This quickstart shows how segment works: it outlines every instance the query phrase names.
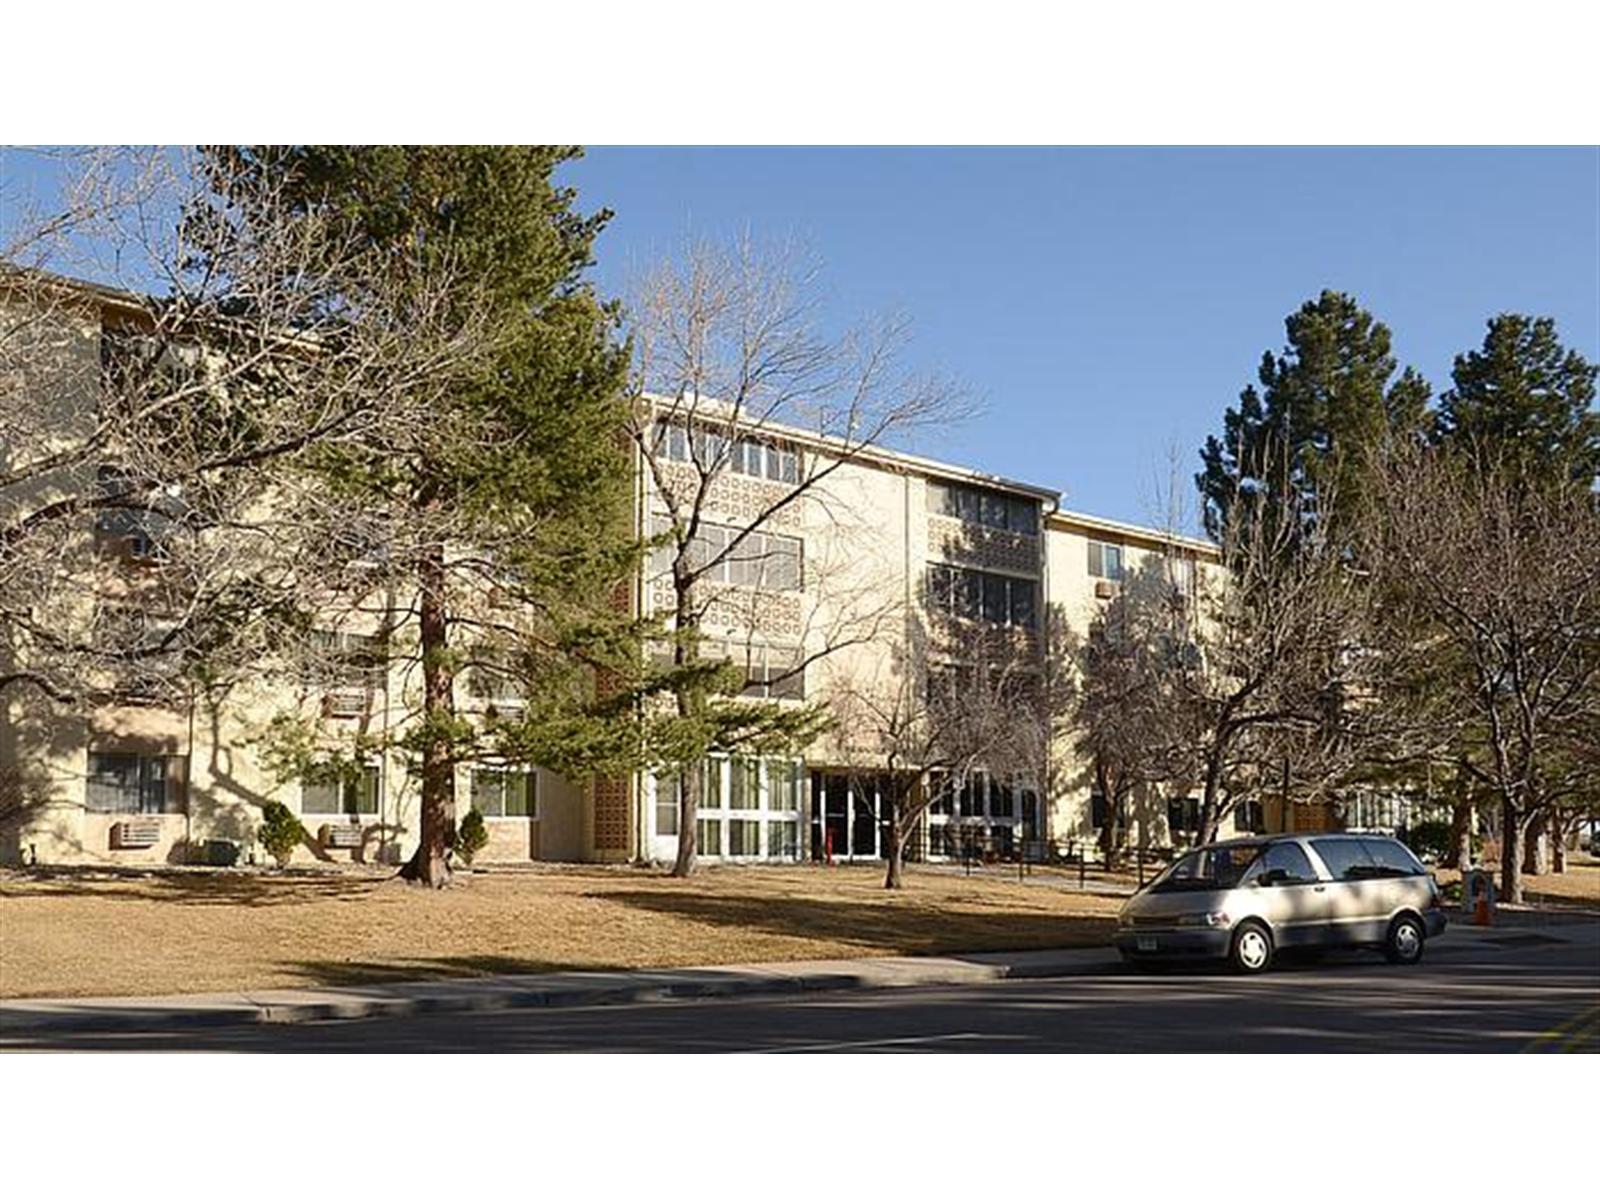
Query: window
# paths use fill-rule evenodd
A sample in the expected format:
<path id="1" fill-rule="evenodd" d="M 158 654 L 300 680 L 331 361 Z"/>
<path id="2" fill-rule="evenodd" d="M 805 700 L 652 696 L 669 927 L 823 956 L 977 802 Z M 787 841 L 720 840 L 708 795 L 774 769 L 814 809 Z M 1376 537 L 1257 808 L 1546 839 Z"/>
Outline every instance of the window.
<path id="1" fill-rule="evenodd" d="M 992 625 L 1031 628 L 1035 625 L 1038 584 L 1036 580 L 992 573 L 940 563 L 931 563 L 928 567 L 926 598 L 930 610 L 937 614 L 964 620 L 982 620 Z"/>
<path id="2" fill-rule="evenodd" d="M 799 481 L 800 464 L 798 452 L 787 442 L 744 436 L 730 441 L 710 430 L 696 429 L 691 438 L 684 424 L 659 419 L 656 424 L 655 443 L 657 452 L 670 460 L 684 462 L 696 461 L 706 473 L 713 474 L 723 468 L 722 457 L 726 450 L 726 468 L 734 473 L 766 478 L 778 482 L 793 484 Z"/>
<path id="3" fill-rule="evenodd" d="M 1315 883 L 1318 877 L 1308 858 L 1298 844 L 1291 842 L 1282 842 L 1270 845 L 1249 873 L 1249 878 L 1276 885 Z"/>
<path id="4" fill-rule="evenodd" d="M 758 645 L 730 646 L 725 643 L 708 643 L 703 652 L 706 657 L 721 657 L 734 662 L 743 668 L 746 678 L 741 694 L 747 697 L 786 700 L 803 700 L 805 696 L 805 671 L 799 664 L 799 653 L 796 649 Z"/>
<path id="5" fill-rule="evenodd" d="M 86 808 L 90 812 L 144 814 L 179 813 L 184 811 L 188 760 L 186 756 L 145 754 L 125 752 L 90 751 L 87 758 Z"/>
<path id="6" fill-rule="evenodd" d="M 327 779 L 311 779 L 302 781 L 301 812 L 310 815 L 372 815 L 378 813 L 381 788 L 381 770 L 375 763 L 360 766 L 357 776 L 340 775 Z"/>
<path id="7" fill-rule="evenodd" d="M 1088 544 L 1088 568 L 1090 576 L 1115 581 L 1124 579 L 1125 569 L 1124 548 L 1119 544 L 1090 540 Z"/>
<path id="8" fill-rule="evenodd" d="M 730 794 L 729 807 L 733 809 L 754 809 L 759 807 L 760 792 L 759 781 L 759 762 L 742 759 L 735 759 L 730 762 Z"/>
<path id="9" fill-rule="evenodd" d="M 708 819 L 702 818 L 697 821 L 697 852 L 709 856 L 720 856 L 722 852 L 722 821 L 718 819 Z"/>
<path id="10" fill-rule="evenodd" d="M 792 859 L 799 856 L 799 823 L 795 821 L 775 821 L 768 823 L 768 857 L 773 858 Z"/>
<path id="11" fill-rule="evenodd" d="M 97 471 L 97 505 L 94 525 L 96 536 L 129 558 L 140 561 L 156 561 L 167 557 L 167 547 L 185 508 L 174 491 L 152 481 L 140 481 L 121 467 L 103 464 Z M 150 507 L 147 502 L 158 496 L 160 508 Z"/>
<path id="12" fill-rule="evenodd" d="M 474 768 L 471 777 L 471 806 L 483 816 L 491 818 L 536 817 L 536 786 L 534 773 L 525 768 Z"/>
<path id="13" fill-rule="evenodd" d="M 654 803 L 655 809 L 655 835 L 677 837 L 679 830 L 681 776 L 675 772 L 665 772 L 654 775 L 655 785 Z"/>
<path id="14" fill-rule="evenodd" d="M 928 484 L 928 507 L 931 512 L 998 529 L 1035 535 L 1038 531 L 1038 501 L 1001 492 L 931 479 Z"/>
<path id="15" fill-rule="evenodd" d="M 1359 841 L 1375 863 L 1377 874 L 1389 877 L 1419 875 L 1425 873 L 1425 869 L 1403 844 L 1387 838 L 1364 838 Z"/>
<path id="16" fill-rule="evenodd" d="M 1095 792 L 1090 796 L 1091 812 L 1091 827 L 1097 830 L 1104 828 L 1107 822 L 1109 814 L 1109 808 L 1106 798 L 1103 793 Z"/>
<path id="17" fill-rule="evenodd" d="M 760 855 L 760 832 L 761 822 L 757 820 L 743 820 L 735 819 L 728 822 L 729 841 L 728 855 L 734 857 L 755 857 Z"/>
<path id="18" fill-rule="evenodd" d="M 387 675 L 387 648 L 383 639 L 370 635 L 314 629 L 309 632 L 307 661 L 304 666 L 304 680 L 314 686 L 383 689 Z"/>
<path id="19" fill-rule="evenodd" d="M 800 762 L 772 761 L 768 763 L 769 781 L 769 807 L 772 811 L 789 813 L 798 812 L 800 807 L 800 790 L 804 772 Z"/>
<path id="20" fill-rule="evenodd" d="M 740 539 L 741 529 L 702 521 L 689 550 L 689 562 L 692 568 L 704 571 L 703 578 L 710 581 L 780 591 L 798 591 L 803 589 L 803 544 L 799 538 L 751 531 Z M 656 577 L 670 573 L 673 550 L 670 544 L 652 550 L 650 570 Z M 671 527 L 663 518 L 656 518 L 651 525 L 655 536 L 664 533 Z"/>
<path id="21" fill-rule="evenodd" d="M 1170 798 L 1168 804 L 1168 825 L 1171 832 L 1198 833 L 1200 826 L 1199 801 L 1196 797 Z"/>
<path id="22" fill-rule="evenodd" d="M 1185 854 L 1157 878 L 1150 890 L 1155 893 L 1226 889 L 1237 886 L 1264 849 L 1258 843 L 1202 849 Z"/>
<path id="23" fill-rule="evenodd" d="M 1235 825 L 1238 830 L 1251 833 L 1261 833 L 1265 831 L 1264 811 L 1261 801 L 1247 800 L 1239 803 L 1235 813 Z"/>
<path id="24" fill-rule="evenodd" d="M 1359 841 L 1354 838 L 1317 838 L 1311 843 L 1335 880 L 1354 881 L 1373 878 L 1378 874 L 1377 866 Z"/>

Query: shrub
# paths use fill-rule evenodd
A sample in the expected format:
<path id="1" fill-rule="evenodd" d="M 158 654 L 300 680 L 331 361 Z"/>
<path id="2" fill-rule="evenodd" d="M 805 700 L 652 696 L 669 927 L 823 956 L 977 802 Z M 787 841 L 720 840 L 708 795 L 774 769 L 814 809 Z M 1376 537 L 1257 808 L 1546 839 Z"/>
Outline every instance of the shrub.
<path id="1" fill-rule="evenodd" d="M 285 805 L 276 801 L 269 801 L 263 806 L 261 827 L 258 832 L 258 840 L 282 868 L 287 866 L 294 850 L 307 836 L 301 823 Z"/>
<path id="2" fill-rule="evenodd" d="M 454 841 L 454 849 L 466 864 L 470 864 L 476 854 L 486 846 L 489 839 L 482 814 L 476 808 L 468 811 L 459 824 Z"/>

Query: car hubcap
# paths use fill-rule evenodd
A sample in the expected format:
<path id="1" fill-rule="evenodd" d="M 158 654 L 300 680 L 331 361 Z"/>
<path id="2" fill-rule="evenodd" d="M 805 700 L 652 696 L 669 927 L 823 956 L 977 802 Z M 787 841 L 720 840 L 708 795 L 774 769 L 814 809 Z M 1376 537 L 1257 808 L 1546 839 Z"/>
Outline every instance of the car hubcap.
<path id="1" fill-rule="evenodd" d="M 1408 923 L 1400 926 L 1396 933 L 1396 947 L 1401 957 L 1408 959 L 1415 958 L 1420 948 L 1420 941 L 1415 927 Z"/>
<path id="2" fill-rule="evenodd" d="M 1248 931 L 1240 937 L 1239 956 L 1244 965 L 1252 969 L 1257 969 L 1264 964 L 1267 954 L 1266 941 L 1262 935 L 1254 931 Z"/>

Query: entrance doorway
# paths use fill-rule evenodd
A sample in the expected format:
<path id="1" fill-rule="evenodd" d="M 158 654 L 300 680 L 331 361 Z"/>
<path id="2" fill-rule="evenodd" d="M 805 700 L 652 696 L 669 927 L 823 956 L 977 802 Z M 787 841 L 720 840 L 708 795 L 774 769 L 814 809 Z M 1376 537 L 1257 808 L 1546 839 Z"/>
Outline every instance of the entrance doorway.
<path id="1" fill-rule="evenodd" d="M 872 776 L 854 776 L 837 772 L 818 772 L 813 775 L 812 853 L 814 858 L 851 861 L 880 859 L 886 842 L 883 825 L 887 812 L 880 780 Z"/>

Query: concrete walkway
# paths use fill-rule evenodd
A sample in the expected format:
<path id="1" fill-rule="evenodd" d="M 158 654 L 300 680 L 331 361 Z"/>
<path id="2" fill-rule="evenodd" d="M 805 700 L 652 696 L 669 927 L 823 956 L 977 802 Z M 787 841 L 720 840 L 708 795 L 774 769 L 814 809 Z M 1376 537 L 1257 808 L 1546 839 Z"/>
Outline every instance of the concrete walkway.
<path id="1" fill-rule="evenodd" d="M 1119 961 L 1111 949 L 976 953 L 955 957 L 839 959 L 620 972 L 576 972 L 478 977 L 359 986 L 151 996 L 0 1000 L 0 1035 L 40 1029 L 135 1030 L 175 1024 L 201 1026 L 299 1022 L 428 1014 L 485 1012 L 517 1008 L 582 1006 L 836 990 L 981 983 L 998 980 L 1100 973 L 1115 969 Z"/>

